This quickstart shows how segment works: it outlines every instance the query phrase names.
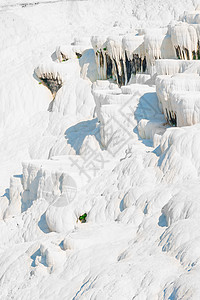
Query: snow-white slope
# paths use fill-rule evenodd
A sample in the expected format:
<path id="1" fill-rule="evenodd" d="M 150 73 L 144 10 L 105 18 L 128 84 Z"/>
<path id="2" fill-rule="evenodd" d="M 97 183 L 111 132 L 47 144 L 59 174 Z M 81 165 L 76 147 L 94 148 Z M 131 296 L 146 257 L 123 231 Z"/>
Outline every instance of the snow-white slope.
<path id="1" fill-rule="evenodd" d="M 200 179 L 200 160 L 199 151 L 200 118 L 199 101 L 200 89 L 198 51 L 199 8 L 195 10 L 199 0 L 180 1 L 110 0 L 67 1 L 55 0 L 1 0 L 0 8 L 0 169 L 0 299 L 40 299 L 87 300 L 200 299 L 199 279 L 200 275 L 200 223 L 199 219 L 200 209 L 199 189 Z M 143 74 L 134 75 L 129 66 L 140 64 L 140 58 L 148 65 Z M 113 63 L 112 73 L 105 63 L 108 54 Z M 181 60 L 176 59 L 177 47 L 181 49 Z"/>

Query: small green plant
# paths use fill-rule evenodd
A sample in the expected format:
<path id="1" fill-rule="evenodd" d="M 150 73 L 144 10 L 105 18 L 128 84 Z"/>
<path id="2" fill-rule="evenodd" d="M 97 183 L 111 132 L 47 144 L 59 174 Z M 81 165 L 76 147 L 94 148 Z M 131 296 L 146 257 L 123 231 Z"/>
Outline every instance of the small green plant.
<path id="1" fill-rule="evenodd" d="M 108 49 L 106 47 L 102 49 L 105 51 Z"/>
<path id="2" fill-rule="evenodd" d="M 79 217 L 80 222 L 82 223 L 86 223 L 86 221 L 87 213 L 84 213 L 83 215 Z"/>
<path id="3" fill-rule="evenodd" d="M 42 82 L 39 82 L 39 84 L 42 84 Z"/>

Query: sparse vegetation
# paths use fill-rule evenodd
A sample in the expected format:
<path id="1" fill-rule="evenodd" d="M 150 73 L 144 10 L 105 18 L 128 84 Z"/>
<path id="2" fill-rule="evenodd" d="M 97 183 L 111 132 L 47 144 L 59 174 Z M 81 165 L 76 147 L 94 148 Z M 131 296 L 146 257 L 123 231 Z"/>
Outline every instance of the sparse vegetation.
<path id="1" fill-rule="evenodd" d="M 76 52 L 76 55 L 79 60 L 82 56 L 82 54 Z"/>
<path id="2" fill-rule="evenodd" d="M 86 219 L 87 215 L 85 212 L 83 215 L 79 217 L 80 222 L 82 223 L 86 223 Z"/>

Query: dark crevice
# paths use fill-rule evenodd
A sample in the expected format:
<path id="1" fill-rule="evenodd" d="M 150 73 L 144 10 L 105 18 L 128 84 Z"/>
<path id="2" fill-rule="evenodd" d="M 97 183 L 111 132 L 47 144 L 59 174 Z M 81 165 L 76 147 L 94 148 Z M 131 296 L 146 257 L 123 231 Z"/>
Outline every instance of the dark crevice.
<path id="1" fill-rule="evenodd" d="M 100 67 L 103 67 L 104 65 L 104 58 L 101 50 L 99 56 L 100 54 Z"/>
<path id="2" fill-rule="evenodd" d="M 190 58 L 189 57 L 189 53 L 188 49 L 185 48 L 185 53 L 188 61 Z"/>
<path id="3" fill-rule="evenodd" d="M 143 71 L 145 74 L 147 67 L 147 63 L 146 58 L 145 56 L 142 62 Z"/>
<path id="4" fill-rule="evenodd" d="M 54 77 L 53 73 L 49 74 L 43 74 L 43 76 L 39 77 L 39 79 L 51 92 L 53 96 L 54 99 L 56 95 L 56 94 L 60 88 L 61 88 L 63 84 L 61 80 L 57 78 Z"/>
<path id="5" fill-rule="evenodd" d="M 107 54 L 106 53 L 106 58 L 107 72 L 107 77 L 108 79 L 112 77 L 112 70 L 113 66 L 112 61 L 109 55 Z"/>
<path id="6" fill-rule="evenodd" d="M 78 59 L 82 57 L 82 54 L 77 52 L 75 53 Z"/>
<path id="7" fill-rule="evenodd" d="M 124 63 L 122 59 L 120 59 L 121 69 L 121 74 L 122 72 L 121 79 L 121 85 L 125 85 L 125 76 Z"/>
<path id="8" fill-rule="evenodd" d="M 61 52 L 60 52 L 62 59 L 62 61 L 67 61 L 68 59 L 66 55 Z"/>
<path id="9" fill-rule="evenodd" d="M 174 111 L 168 111 L 166 108 L 166 117 L 168 122 L 171 126 L 175 126 L 176 128 L 177 124 L 177 120 L 176 113 L 172 112 Z"/>
<path id="10" fill-rule="evenodd" d="M 178 59 L 181 59 L 182 57 L 181 53 L 180 46 L 176 47 L 175 46 L 176 55 Z"/>
<path id="11" fill-rule="evenodd" d="M 194 60 L 200 59 L 200 45 L 199 40 L 197 46 L 197 51 L 192 51 L 192 57 L 190 58 L 189 50 L 186 48 L 184 47 L 182 50 L 180 46 L 175 47 L 176 55 L 178 59 L 187 60 L 193 59 Z"/>

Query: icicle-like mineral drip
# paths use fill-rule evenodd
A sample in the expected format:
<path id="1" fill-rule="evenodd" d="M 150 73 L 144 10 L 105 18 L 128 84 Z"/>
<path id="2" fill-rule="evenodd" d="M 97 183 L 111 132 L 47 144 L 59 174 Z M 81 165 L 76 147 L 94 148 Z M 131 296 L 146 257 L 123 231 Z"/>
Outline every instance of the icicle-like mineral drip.
<path id="1" fill-rule="evenodd" d="M 122 40 L 122 44 L 123 50 L 125 54 L 125 70 L 126 68 L 125 76 L 126 74 L 125 80 L 125 84 L 127 84 L 130 80 L 132 74 L 141 73 L 145 73 L 147 69 L 146 57 L 144 51 L 144 36 L 138 36 L 126 35 Z"/>
<path id="2" fill-rule="evenodd" d="M 200 76 L 197 74 L 192 74 L 182 73 L 171 76 L 167 75 L 158 76 L 156 80 L 156 90 L 158 98 L 160 102 L 161 107 L 166 118 L 169 123 L 176 126 L 185 126 L 194 125 L 200 121 Z"/>
<path id="3" fill-rule="evenodd" d="M 105 42 L 105 38 L 97 37 L 92 37 L 92 43 L 94 50 L 96 54 L 96 61 L 99 75 L 100 79 L 112 79 L 116 80 L 119 86 L 126 85 L 129 81 L 131 77 L 131 74 L 135 74 L 138 72 L 145 72 L 147 68 L 146 63 L 146 59 L 144 54 L 143 43 L 143 36 L 128 35 L 123 37 L 120 36 L 108 37 Z"/>
<path id="4" fill-rule="evenodd" d="M 109 37 L 107 40 L 107 50 L 108 54 L 112 61 L 113 69 L 113 74 L 117 81 L 120 86 L 123 85 L 125 85 L 126 80 L 125 77 L 126 70 L 125 69 L 125 54 L 122 47 L 122 37 L 114 36 L 116 37 Z"/>
<path id="5" fill-rule="evenodd" d="M 155 72 L 155 61 L 162 58 L 175 58 L 175 52 L 172 45 L 171 40 L 169 36 L 163 33 L 161 29 L 153 29 L 147 31 L 144 38 L 144 46 L 147 62 L 148 67 L 148 71 L 152 74 L 156 73 Z"/>
<path id="6" fill-rule="evenodd" d="M 172 43 L 176 51 L 177 58 L 187 60 L 196 59 L 198 55 L 197 53 L 198 47 L 198 39 L 196 30 L 194 26 L 186 23 L 178 22 L 175 26 L 171 27 L 171 37 Z"/>
<path id="7" fill-rule="evenodd" d="M 35 73 L 37 76 L 41 81 L 51 92 L 54 98 L 58 90 L 62 87 L 64 83 L 72 79 L 70 78 L 75 78 L 75 76 L 80 75 L 80 70 L 79 66 L 78 61 L 77 59 L 71 59 L 66 62 L 62 63 L 48 62 L 43 63 L 40 65 L 35 69 Z"/>
<path id="8" fill-rule="evenodd" d="M 108 78 L 109 75 L 111 78 L 112 72 L 110 71 L 112 68 L 110 60 L 110 59 L 106 53 L 107 48 L 106 41 L 106 37 L 103 37 L 93 36 L 91 40 L 92 45 L 95 52 L 95 56 L 98 72 L 99 76 L 100 77 L 98 78 L 103 80 Z"/>
<path id="9" fill-rule="evenodd" d="M 96 61 L 98 68 L 99 78 L 103 80 L 112 78 L 117 81 L 118 85 L 121 86 L 128 84 L 132 75 L 136 75 L 138 73 L 148 73 L 155 74 L 155 60 L 163 58 L 175 58 L 175 51 L 171 41 L 170 35 L 166 35 L 167 30 L 166 28 L 157 30 L 153 29 L 146 31 L 141 31 L 142 35 L 127 34 L 123 36 L 116 36 L 108 37 L 107 40 L 103 37 L 92 37 L 92 43 L 96 56 Z"/>

